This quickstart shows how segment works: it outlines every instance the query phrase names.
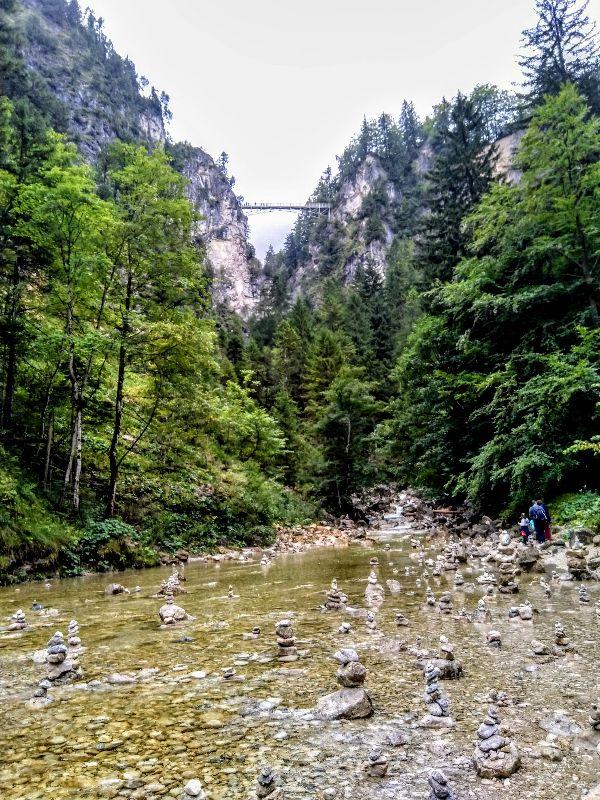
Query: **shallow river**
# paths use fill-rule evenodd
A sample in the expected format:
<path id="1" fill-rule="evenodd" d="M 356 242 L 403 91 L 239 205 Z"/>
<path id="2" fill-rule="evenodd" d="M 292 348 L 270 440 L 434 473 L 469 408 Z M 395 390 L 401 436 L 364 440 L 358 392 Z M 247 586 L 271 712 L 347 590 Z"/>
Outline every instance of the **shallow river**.
<path id="1" fill-rule="evenodd" d="M 407 533 L 378 534 L 377 545 L 330 548 L 279 557 L 268 568 L 255 563 L 189 564 L 185 570 L 187 594 L 175 598 L 196 620 L 161 630 L 157 614 L 161 600 L 152 597 L 171 570 L 159 569 L 52 582 L 48 589 L 42 582 L 0 590 L 0 621 L 22 607 L 33 629 L 17 634 L 0 633 L 0 798 L 55 799 L 105 797 L 178 797 L 188 778 L 200 778 L 211 800 L 249 797 L 259 766 L 268 761 L 278 773 L 287 798 L 319 798 L 326 789 L 336 789 L 338 798 L 427 798 L 427 771 L 442 766 L 460 798 L 547 798 L 578 799 L 600 779 L 600 758 L 587 719 L 592 702 L 600 697 L 600 629 L 593 605 L 600 597 L 598 584 L 590 584 L 591 605 L 579 605 L 576 585 L 565 583 L 546 601 L 536 576 L 522 576 L 518 599 L 499 595 L 487 602 L 494 616 L 491 626 L 472 625 L 423 606 L 426 582 Z M 399 643 L 422 635 L 422 647 L 436 651 L 440 634 L 448 635 L 465 670 L 459 681 L 442 681 L 457 727 L 447 732 L 417 729 L 414 724 L 424 714 L 422 673 Z M 485 713 L 488 692 L 493 689 L 506 690 L 515 703 L 499 711 L 523 757 L 523 768 L 505 783 L 480 780 L 469 765 L 476 730 Z M 337 689 L 332 652 L 342 646 L 355 646 L 368 670 L 366 685 L 376 710 L 369 720 L 321 722 L 310 713 L 318 697 Z M 50 690 L 56 701 L 38 711 L 27 704 L 45 669 L 30 658 L 58 630 L 65 632 L 70 618 L 78 619 L 83 646 L 83 681 Z M 320 610 L 325 591 L 334 576 L 354 607 L 362 610 L 370 556 L 379 556 L 378 580 L 399 579 L 403 592 L 387 596 L 377 616 L 379 631 L 368 632 L 363 618 Z M 551 762 L 536 755 L 535 746 L 546 734 L 537 723 L 559 708 L 583 731 L 566 743 L 562 762 Z M 552 645 L 554 622 L 562 620 L 578 654 L 553 660 L 532 657 L 529 642 L 534 637 Z M 292 617 L 301 659 L 285 666 L 276 661 L 274 624 L 284 616 Z M 367 779 L 361 767 L 371 747 L 380 743 L 391 758 L 386 779 Z M 508 621 L 507 607 L 528 597 L 538 611 L 533 624 Z M 150 668 L 159 672 L 132 685 L 110 685 L 105 679 L 113 673 L 131 673 Z M 474 610 L 482 589 L 453 592 L 454 609 Z M 104 585 L 113 579 L 142 592 L 112 597 L 104 596 Z M 410 736 L 407 746 L 392 748 L 385 742 L 388 732 L 401 728 Z M 503 631 L 503 649 L 491 651 L 484 639 L 490 626 Z M 453 571 L 428 580 L 436 595 L 453 584 Z M 39 616 L 30 609 L 35 600 L 60 612 L 54 618 Z M 400 609 L 412 625 L 397 629 L 393 614 Z M 478 564 L 462 570 L 468 583 L 482 570 Z M 239 680 L 223 680 L 221 669 L 234 666 Z M 343 619 L 353 624 L 348 636 L 336 632 Z M 254 641 L 243 636 L 259 625 L 263 633 Z M 425 545 L 427 558 L 436 556 L 439 544 Z M 233 584 L 237 598 L 227 598 L 227 585 Z M 193 642 L 177 642 L 182 635 L 193 637 Z"/>

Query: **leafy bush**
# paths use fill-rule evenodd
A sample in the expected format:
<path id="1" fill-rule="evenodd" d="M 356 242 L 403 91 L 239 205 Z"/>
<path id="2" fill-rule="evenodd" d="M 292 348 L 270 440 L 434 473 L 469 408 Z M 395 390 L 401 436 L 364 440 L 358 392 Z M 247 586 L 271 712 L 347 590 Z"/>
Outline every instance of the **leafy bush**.
<path id="1" fill-rule="evenodd" d="M 86 568 L 103 571 L 133 567 L 157 566 L 160 562 L 159 554 L 153 547 L 149 546 L 135 528 L 119 519 L 91 520 L 86 525 L 80 538 L 75 546 L 67 549 L 61 554 L 61 573 L 66 574 L 80 574 Z"/>
<path id="2" fill-rule="evenodd" d="M 4 449 L 0 447 L 0 583 L 7 583 L 24 576 L 21 569 L 29 562 L 34 562 L 34 570 L 49 572 L 56 566 L 58 556 L 62 547 L 74 541 L 76 537 L 75 529 L 57 513 L 53 512 L 32 481 L 28 480 L 14 458 L 8 457 Z"/>
<path id="3" fill-rule="evenodd" d="M 587 528 L 600 534 L 600 495 L 595 492 L 589 492 L 571 493 L 560 496 L 549 506 L 553 520 L 559 524 L 575 529 L 580 528 Z"/>

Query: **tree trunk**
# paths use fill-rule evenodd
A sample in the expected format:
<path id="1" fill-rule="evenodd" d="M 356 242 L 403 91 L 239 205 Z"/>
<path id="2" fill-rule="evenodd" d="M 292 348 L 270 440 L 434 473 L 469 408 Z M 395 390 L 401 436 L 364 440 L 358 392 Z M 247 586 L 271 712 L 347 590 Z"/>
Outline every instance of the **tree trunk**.
<path id="1" fill-rule="evenodd" d="M 80 480 L 82 465 L 82 412 L 80 401 L 76 412 L 75 431 L 75 464 L 72 497 L 72 505 L 75 510 L 79 509 Z"/>
<path id="2" fill-rule="evenodd" d="M 48 427 L 46 447 L 44 466 L 41 483 L 43 488 L 46 489 L 48 485 L 53 439 L 53 417 L 50 416 Z"/>
<path id="3" fill-rule="evenodd" d="M 2 431 L 10 431 L 12 424 L 14 398 L 16 383 L 17 359 L 17 325 L 19 306 L 19 283 L 20 279 L 19 258 L 17 257 L 14 262 L 11 280 L 9 317 L 6 334 L 6 363 L 4 389 L 0 427 Z"/>
<path id="4" fill-rule="evenodd" d="M 115 512 L 116 493 L 119 469 L 118 447 L 121 430 L 123 413 L 123 400 L 126 363 L 126 343 L 130 328 L 129 314 L 131 305 L 132 293 L 132 274 L 131 269 L 128 274 L 125 303 L 125 310 L 120 331 L 121 337 L 121 342 L 119 350 L 119 356 L 113 431 L 109 451 L 109 482 L 106 512 L 107 517 L 113 517 Z"/>

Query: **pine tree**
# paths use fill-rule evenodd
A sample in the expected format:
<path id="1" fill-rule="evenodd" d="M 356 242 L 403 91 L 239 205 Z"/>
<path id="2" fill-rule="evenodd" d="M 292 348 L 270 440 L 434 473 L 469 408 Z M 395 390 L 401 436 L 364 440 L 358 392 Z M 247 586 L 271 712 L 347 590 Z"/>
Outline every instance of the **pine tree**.
<path id="1" fill-rule="evenodd" d="M 586 13 L 588 2 L 577 0 L 535 0 L 538 19 L 536 27 L 523 31 L 523 42 L 526 53 L 518 61 L 524 72 L 525 99 L 530 107 L 540 103 L 546 94 L 557 94 L 564 83 L 571 82 L 585 95 L 596 111 L 600 110 L 599 102 L 599 55 L 595 24 L 591 23 Z"/>
<path id="2" fill-rule="evenodd" d="M 372 449 L 368 440 L 375 425 L 380 407 L 371 393 L 371 386 L 362 379 L 361 371 L 355 368 L 344 367 L 323 394 L 323 403 L 313 428 L 321 457 L 314 467 L 314 485 L 318 495 L 329 509 L 339 514 L 352 513 L 351 494 L 366 484 L 372 472 L 371 463 Z"/>
<path id="3" fill-rule="evenodd" d="M 474 101 L 459 93 L 452 104 L 444 103 L 439 111 L 432 144 L 435 155 L 432 167 L 427 176 L 425 202 L 428 213 L 424 219 L 419 246 L 419 258 L 429 279 L 449 280 L 454 267 L 466 252 L 468 233 L 463 226 L 463 220 L 489 187 L 496 155 L 493 147 L 487 139 L 485 122 Z"/>
<path id="4" fill-rule="evenodd" d="M 422 137 L 422 126 L 420 122 L 413 103 L 404 100 L 402 106 L 399 121 L 399 126 L 403 141 L 405 154 L 405 160 L 408 170 L 417 157 L 421 145 Z"/>

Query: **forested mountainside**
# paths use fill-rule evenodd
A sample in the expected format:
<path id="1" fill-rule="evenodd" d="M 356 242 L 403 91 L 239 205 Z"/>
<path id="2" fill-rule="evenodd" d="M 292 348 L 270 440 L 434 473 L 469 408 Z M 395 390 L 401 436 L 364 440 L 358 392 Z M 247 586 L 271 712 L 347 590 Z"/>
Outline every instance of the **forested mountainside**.
<path id="1" fill-rule="evenodd" d="M 257 265 L 247 239 L 247 226 L 222 157 L 218 165 L 202 149 L 169 141 L 165 135 L 167 97 L 147 88 L 132 63 L 116 54 L 99 21 L 68 0 L 2 0 L 0 7 L 0 269 L 1 319 L 0 568 L 7 579 L 25 569 L 34 575 L 58 567 L 64 571 L 157 562 L 159 550 L 172 550 L 196 542 L 208 547 L 219 541 L 254 541 L 269 535 L 273 523 L 307 518 L 311 510 L 280 480 L 279 463 L 285 444 L 274 420 L 255 401 L 221 345 L 217 314 L 246 310 Z"/>
<path id="2" fill-rule="evenodd" d="M 514 94 L 487 85 L 442 101 L 425 120 L 418 119 L 412 104 L 405 101 L 398 119 L 385 114 L 367 121 L 339 159 L 336 172 L 325 171 L 312 197 L 332 204 L 330 214 L 303 213 L 280 253 L 269 252 L 264 267 L 271 283 L 245 353 L 250 367 L 262 379 L 255 397 L 279 419 L 287 438 L 295 442 L 289 470 L 333 507 L 347 508 L 352 491 L 376 479 L 407 481 L 427 491 L 465 497 L 482 507 L 511 514 L 526 509 L 533 494 L 568 495 L 567 506 L 587 508 L 588 521 L 598 525 L 599 392 L 598 355 L 599 211 L 599 76 L 597 34 L 583 3 L 572 0 L 537 0 L 538 23 L 524 34 L 522 89 Z"/>
<path id="3" fill-rule="evenodd" d="M 433 496 L 465 497 L 481 508 L 511 516 L 536 494 L 560 498 L 554 507 L 563 520 L 599 527 L 599 439 L 600 121 L 597 37 L 580 0 L 536 0 L 538 25 L 524 34 L 522 90 L 517 96 L 486 85 L 441 101 L 423 121 L 408 100 L 398 116 L 366 121 L 333 170 L 324 172 L 312 198 L 331 204 L 331 214 L 302 214 L 280 253 L 270 251 L 261 270 L 247 241 L 247 225 L 222 158 L 217 163 L 201 149 L 165 136 L 168 97 L 148 88 L 131 63 L 117 55 L 97 20 L 72 0 L 0 0 L 0 252 L 1 334 L 0 554 L 3 577 L 155 563 L 161 551 L 265 540 L 276 523 L 290 524 L 324 513 L 355 515 L 355 494 L 378 482 L 403 482 Z"/>

